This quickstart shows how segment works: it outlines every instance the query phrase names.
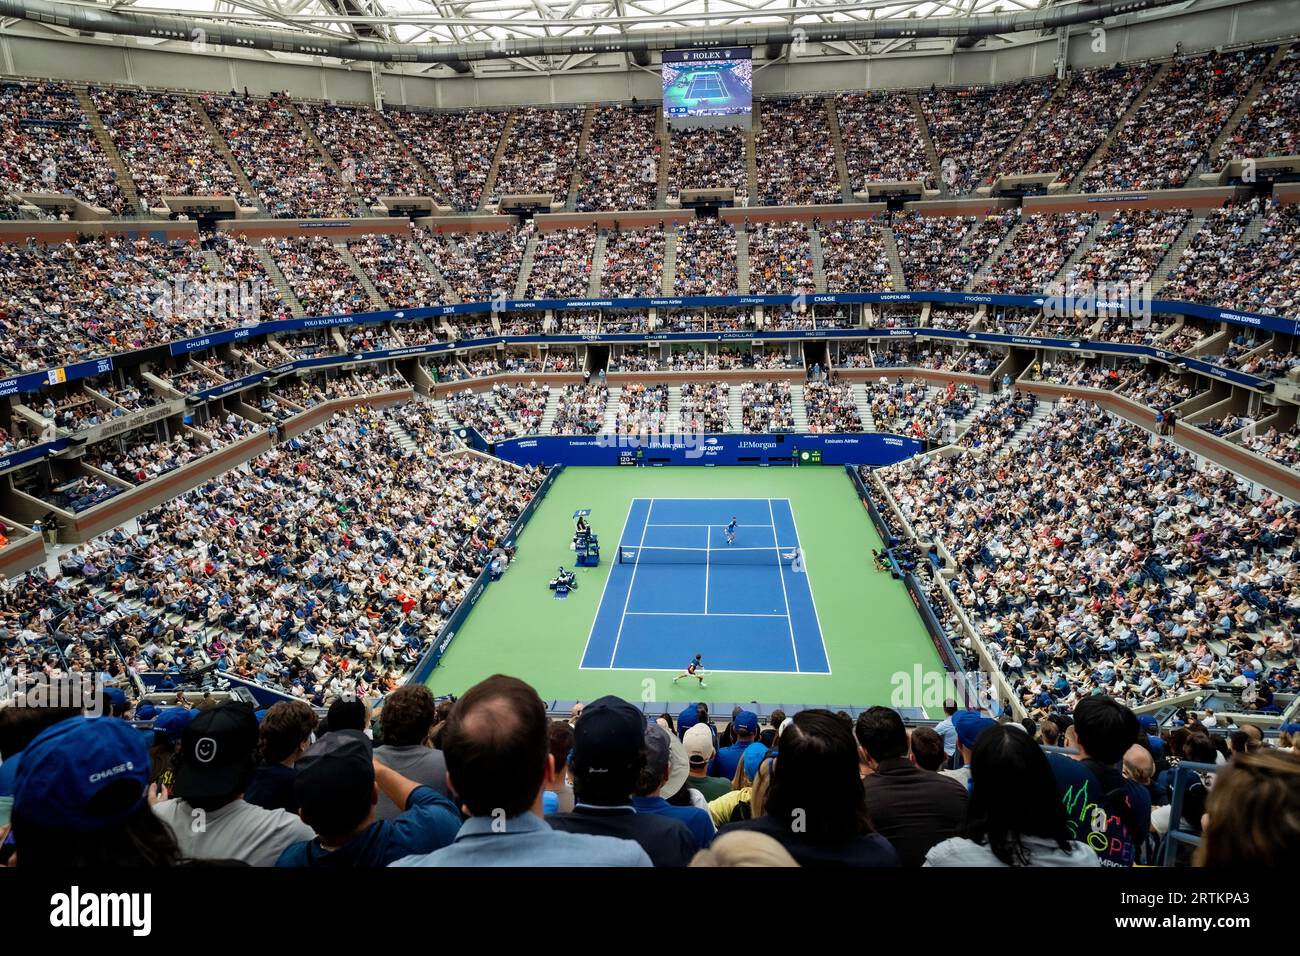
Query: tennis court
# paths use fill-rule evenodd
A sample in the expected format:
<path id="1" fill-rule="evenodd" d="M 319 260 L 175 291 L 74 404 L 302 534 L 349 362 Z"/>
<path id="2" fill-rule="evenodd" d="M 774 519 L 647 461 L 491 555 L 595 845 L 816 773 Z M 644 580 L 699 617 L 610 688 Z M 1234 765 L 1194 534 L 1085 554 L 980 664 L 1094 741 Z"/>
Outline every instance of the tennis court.
<path id="1" fill-rule="evenodd" d="M 529 681 L 545 699 L 591 699 L 612 693 L 633 701 L 710 700 L 841 706 L 889 702 L 898 673 L 943 673 L 938 656 L 903 584 L 872 567 L 870 551 L 882 543 L 843 468 L 678 467 L 670 468 L 569 467 L 560 476 L 519 537 L 517 554 L 503 577 L 486 588 L 427 682 L 436 694 L 458 694 L 493 673 L 508 673 Z M 578 588 L 561 601 L 546 587 L 558 566 L 573 567 L 574 512 L 582 509 L 601 540 L 603 560 L 597 568 L 576 568 Z M 671 681 L 697 652 L 703 654 L 708 689 Z M 772 555 L 743 550 L 724 557 L 722 529 L 734 515 L 739 520 L 735 548 L 757 548 Z M 799 547 L 805 569 L 800 573 L 776 551 Z M 706 549 L 707 554 L 669 555 L 649 553 L 649 547 Z M 635 544 L 635 557 L 620 562 L 620 544 Z"/>
<path id="2" fill-rule="evenodd" d="M 608 554 L 614 558 L 581 662 L 584 669 L 666 670 L 681 666 L 698 652 L 709 671 L 785 673 L 829 673 L 829 665 L 789 499 L 636 498 L 631 501 L 618 548 Z M 733 517 L 738 521 L 734 541 L 729 544 L 724 530 Z"/>
<path id="3" fill-rule="evenodd" d="M 687 99 L 724 98 L 726 95 L 719 73 L 705 72 L 693 75 L 687 94 Z"/>

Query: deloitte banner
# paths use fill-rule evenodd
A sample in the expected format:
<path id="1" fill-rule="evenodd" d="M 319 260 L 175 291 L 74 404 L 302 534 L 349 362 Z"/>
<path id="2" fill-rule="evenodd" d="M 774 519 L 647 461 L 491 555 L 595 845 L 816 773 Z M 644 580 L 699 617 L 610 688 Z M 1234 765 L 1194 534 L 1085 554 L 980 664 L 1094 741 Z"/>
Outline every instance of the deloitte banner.
<path id="1" fill-rule="evenodd" d="M 924 452 L 924 445 L 917 440 L 881 433 L 832 434 L 702 435 L 686 433 L 646 438 L 640 446 L 636 437 L 609 435 L 587 436 L 543 436 L 509 439 L 496 444 L 493 452 L 502 459 L 521 465 L 631 466 L 690 465 L 792 465 L 797 454 L 801 464 L 820 464 L 883 466 L 904 460 Z"/>

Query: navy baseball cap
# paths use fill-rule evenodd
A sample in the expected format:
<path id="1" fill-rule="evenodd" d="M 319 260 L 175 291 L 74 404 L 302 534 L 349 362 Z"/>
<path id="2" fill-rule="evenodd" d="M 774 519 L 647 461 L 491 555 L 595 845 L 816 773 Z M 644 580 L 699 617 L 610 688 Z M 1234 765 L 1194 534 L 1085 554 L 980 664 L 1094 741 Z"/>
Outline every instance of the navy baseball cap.
<path id="1" fill-rule="evenodd" d="M 680 735 L 684 735 L 685 731 L 699 722 L 698 715 L 698 706 L 695 704 L 690 704 L 680 712 L 677 722 L 677 730 Z"/>
<path id="2" fill-rule="evenodd" d="M 113 825 L 131 816 L 146 801 L 150 764 L 145 735 L 123 721 L 79 716 L 56 723 L 37 736 L 24 751 L 15 783 L 13 817 L 20 822 L 49 829 L 95 830 Z"/>
<path id="3" fill-rule="evenodd" d="M 587 773 L 630 773 L 635 777 L 644 763 L 646 719 L 640 710 L 628 702 L 614 696 L 605 696 L 586 706 L 574 727 L 573 761 L 575 768 Z"/>
<path id="4" fill-rule="evenodd" d="M 160 710 L 150 702 L 143 702 L 137 706 L 135 713 L 135 719 L 143 721 L 156 718 Z"/>
<path id="5" fill-rule="evenodd" d="M 252 707 L 242 702 L 228 701 L 195 717 L 184 729 L 181 736 L 181 757 L 174 788 L 175 794 L 188 801 L 221 797 L 235 793 L 246 784 L 254 765 L 254 757 L 259 741 L 259 727 Z"/>
<path id="6" fill-rule="evenodd" d="M 195 717 L 198 712 L 182 706 L 175 706 L 163 710 L 155 717 L 152 729 L 156 738 L 164 738 L 166 742 L 174 744 L 181 738 L 182 733 Z"/>
<path id="7" fill-rule="evenodd" d="M 759 724 L 757 715 L 753 712 L 747 710 L 743 710 L 737 714 L 733 720 L 733 724 L 736 730 L 745 732 L 751 735 L 757 733 Z"/>
<path id="8" fill-rule="evenodd" d="M 962 710 L 953 716 L 952 722 L 960 743 L 967 748 L 973 748 L 980 735 L 986 730 L 997 725 L 996 721 L 973 710 Z"/>

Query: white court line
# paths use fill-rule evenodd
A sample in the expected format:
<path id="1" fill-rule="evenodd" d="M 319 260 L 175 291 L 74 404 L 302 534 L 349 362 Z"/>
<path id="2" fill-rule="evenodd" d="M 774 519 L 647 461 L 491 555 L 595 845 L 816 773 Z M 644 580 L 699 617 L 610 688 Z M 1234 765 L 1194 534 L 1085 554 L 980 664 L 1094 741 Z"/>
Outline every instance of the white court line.
<path id="1" fill-rule="evenodd" d="M 786 611 L 786 617 L 789 628 L 792 647 L 796 668 L 796 673 L 800 672 L 797 647 L 793 630 L 793 623 L 790 617 L 790 611 L 784 573 L 784 566 L 780 563 L 781 549 L 778 541 L 774 541 L 774 545 L 778 558 L 778 568 Z M 772 499 L 768 498 L 768 505 L 773 528 L 775 528 L 775 519 L 772 504 Z M 774 534 L 774 539 L 778 536 Z"/>
<path id="2" fill-rule="evenodd" d="M 705 523 L 690 524 L 680 523 L 654 523 L 649 527 L 680 528 L 694 528 L 703 527 L 710 528 L 716 525 Z M 775 530 L 773 525 L 763 524 L 748 523 L 744 526 L 750 528 L 766 527 Z"/>
<path id="3" fill-rule="evenodd" d="M 617 651 L 626 617 L 631 595 L 633 593 L 636 574 L 640 564 L 639 559 L 633 566 L 633 570 L 630 580 L 623 610 L 621 616 L 614 646 L 610 661 L 611 669 L 616 658 Z M 646 523 L 643 527 L 643 531 L 638 548 L 638 557 L 644 542 L 655 500 L 651 497 L 645 519 Z"/>
<path id="4" fill-rule="evenodd" d="M 827 674 L 831 673 L 831 668 L 828 649 L 825 642 L 824 632 L 821 626 L 814 592 L 811 586 L 811 578 L 808 563 L 808 556 L 806 552 L 802 552 L 802 539 L 799 534 L 792 504 L 788 498 L 784 500 L 787 506 L 796 535 L 800 542 L 804 569 L 803 573 L 809 592 L 809 597 L 814 609 L 814 615 L 823 649 L 823 654 L 827 667 Z"/>
<path id="5" fill-rule="evenodd" d="M 592 671 L 624 671 L 645 674 L 660 672 L 672 674 L 679 672 L 680 668 L 669 669 L 664 668 L 620 667 L 580 667 L 579 670 Z M 727 668 L 709 667 L 706 674 L 718 673 L 789 676 L 795 673 L 791 671 L 757 670 L 731 669 Z M 802 676 L 830 676 L 830 671 L 806 671 L 798 673 Z"/>
<path id="6" fill-rule="evenodd" d="M 611 561 L 611 566 L 607 574 L 597 606 L 597 610 L 593 617 L 593 622 L 580 659 L 580 665 L 585 658 L 599 618 L 599 611 L 603 603 L 606 592 L 613 574 L 613 565 L 617 561 Z M 633 499 L 629 506 L 616 548 L 621 546 L 622 537 L 626 530 L 633 506 L 638 499 Z"/>
<path id="7" fill-rule="evenodd" d="M 709 583 L 710 569 L 711 525 L 706 526 L 706 549 L 705 576 L 704 615 L 708 614 Z"/>
<path id="8" fill-rule="evenodd" d="M 668 616 L 672 617 L 687 616 L 720 617 L 770 618 L 782 619 L 788 616 L 772 613 L 727 612 L 629 612 L 625 616 Z"/>

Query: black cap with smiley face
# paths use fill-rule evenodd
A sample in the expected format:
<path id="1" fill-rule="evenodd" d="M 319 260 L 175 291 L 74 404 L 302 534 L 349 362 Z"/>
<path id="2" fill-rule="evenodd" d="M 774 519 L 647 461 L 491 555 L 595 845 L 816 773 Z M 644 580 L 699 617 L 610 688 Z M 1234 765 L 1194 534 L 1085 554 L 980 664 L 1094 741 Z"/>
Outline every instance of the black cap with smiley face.
<path id="1" fill-rule="evenodd" d="M 182 735 L 181 759 L 175 782 L 175 795 L 191 802 L 238 794 L 247 782 L 253 768 L 259 739 L 258 723 L 253 709 L 246 703 L 229 701 L 199 715 L 186 727 Z"/>

